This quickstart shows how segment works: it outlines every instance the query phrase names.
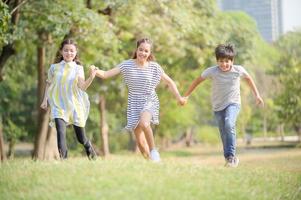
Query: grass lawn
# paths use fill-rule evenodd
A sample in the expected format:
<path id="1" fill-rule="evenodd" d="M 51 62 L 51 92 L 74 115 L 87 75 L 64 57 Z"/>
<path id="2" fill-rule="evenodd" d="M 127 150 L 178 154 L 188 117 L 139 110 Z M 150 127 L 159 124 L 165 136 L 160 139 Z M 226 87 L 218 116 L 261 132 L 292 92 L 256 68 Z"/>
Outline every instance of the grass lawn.
<path id="1" fill-rule="evenodd" d="M 28 158 L 19 158 L 0 164 L 0 200 L 21 199 L 97 199 L 120 200 L 131 199 L 170 199 L 175 200 L 196 199 L 209 200 L 220 199 L 265 200 L 263 199 L 296 200 L 301 199 L 301 148 L 249 149 L 239 148 L 240 165 L 237 169 L 223 167 L 224 162 L 220 150 L 215 147 L 207 146 L 202 147 L 182 148 L 162 152 L 162 163 L 154 163 L 145 160 L 139 155 L 127 153 L 112 156 L 105 160 L 100 159 L 91 162 L 84 157 L 72 157 L 65 161 L 33 161 Z"/>

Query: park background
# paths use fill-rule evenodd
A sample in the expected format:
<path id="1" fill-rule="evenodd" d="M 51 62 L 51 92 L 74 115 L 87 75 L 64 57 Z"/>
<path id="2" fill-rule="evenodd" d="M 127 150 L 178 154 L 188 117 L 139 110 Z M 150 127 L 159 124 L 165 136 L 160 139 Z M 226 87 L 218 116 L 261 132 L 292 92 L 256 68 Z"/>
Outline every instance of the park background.
<path id="1" fill-rule="evenodd" d="M 0 4 L 0 149 L 1 156 L 0 188 L 3 199 L 55 199 L 98 199 L 98 192 L 103 192 L 103 199 L 199 199 L 295 199 L 301 198 L 301 121 L 301 71 L 301 30 L 289 31 L 274 42 L 268 43 L 261 38 L 254 19 L 242 12 L 221 12 L 215 0 L 179 0 L 175 1 L 163 0 L 110 0 L 104 1 L 88 0 L 2 0 Z M 49 127 L 49 113 L 39 108 L 44 92 L 46 77 L 50 64 L 54 62 L 60 43 L 66 38 L 73 38 L 78 44 L 78 54 L 88 76 L 89 65 L 93 64 L 104 70 L 108 70 L 124 60 L 130 58 L 135 48 L 135 41 L 142 37 L 150 37 L 154 43 L 154 53 L 158 62 L 175 81 L 181 93 L 185 91 L 194 78 L 198 77 L 205 68 L 215 65 L 214 48 L 221 43 L 233 43 L 238 51 L 234 63 L 243 65 L 253 77 L 265 102 L 265 108 L 255 107 L 255 98 L 245 83 L 241 83 L 242 106 L 237 124 L 238 156 L 241 152 L 242 163 L 236 172 L 222 168 L 223 164 L 222 150 L 218 132 L 211 109 L 210 96 L 210 81 L 202 83 L 190 98 L 188 104 L 184 107 L 178 106 L 173 96 L 162 83 L 157 90 L 160 101 L 160 125 L 154 128 L 156 143 L 162 153 L 162 165 L 154 165 L 144 161 L 137 151 L 133 135 L 124 131 L 127 99 L 127 91 L 122 80 L 121 76 L 107 80 L 95 79 L 87 91 L 90 97 L 91 107 L 86 129 L 88 135 L 101 158 L 93 163 L 87 163 L 82 147 L 77 143 L 72 128 L 67 130 L 67 134 L 70 159 L 62 163 L 57 163 L 56 131 Z M 114 179 L 122 185 L 121 192 L 114 192 L 119 186 L 114 183 Z M 63 193 L 57 185 L 70 189 L 70 193 Z M 58 183 L 64 173 L 68 184 Z M 91 196 L 80 196 L 89 191 Z M 34 186 L 35 181 L 42 184 L 38 187 Z M 101 185 L 108 185 L 105 191 Z M 169 175 L 175 178 L 169 180 Z M 231 185 L 229 191 L 226 186 Z"/>

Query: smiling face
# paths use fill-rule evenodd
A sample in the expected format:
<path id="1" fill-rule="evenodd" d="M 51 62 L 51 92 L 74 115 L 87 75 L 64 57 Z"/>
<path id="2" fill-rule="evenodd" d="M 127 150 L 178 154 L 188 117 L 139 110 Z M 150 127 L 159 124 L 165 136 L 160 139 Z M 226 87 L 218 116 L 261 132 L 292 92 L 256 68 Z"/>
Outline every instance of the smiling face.
<path id="1" fill-rule="evenodd" d="M 219 58 L 217 61 L 217 63 L 220 69 L 224 72 L 231 70 L 233 64 L 233 60 L 232 60 L 228 58 Z"/>
<path id="2" fill-rule="evenodd" d="M 148 61 L 148 59 L 151 53 L 151 44 L 147 43 L 148 42 L 145 42 L 141 43 L 138 47 L 136 51 L 136 56 L 138 61 L 140 62 L 144 62 Z"/>
<path id="3" fill-rule="evenodd" d="M 65 44 L 63 47 L 62 51 L 61 49 L 61 53 L 63 57 L 63 58 L 66 62 L 70 62 L 74 60 L 76 56 L 77 52 L 76 46 L 72 44 Z"/>

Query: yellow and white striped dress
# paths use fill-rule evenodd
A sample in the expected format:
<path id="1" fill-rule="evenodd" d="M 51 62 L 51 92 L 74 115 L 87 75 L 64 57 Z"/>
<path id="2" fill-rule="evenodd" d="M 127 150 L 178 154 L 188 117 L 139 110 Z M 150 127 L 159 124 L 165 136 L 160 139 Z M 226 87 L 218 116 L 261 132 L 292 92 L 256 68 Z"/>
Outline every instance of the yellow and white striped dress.
<path id="1" fill-rule="evenodd" d="M 82 90 L 78 87 L 78 76 L 84 77 L 84 71 L 82 66 L 77 64 L 74 62 L 68 62 L 68 63 L 63 60 L 60 63 L 52 64 L 48 72 L 48 78 L 47 82 L 50 84 L 47 96 L 48 100 L 51 110 L 51 121 L 53 122 L 55 118 L 60 118 L 64 120 L 68 124 L 72 124 L 80 127 L 84 127 L 89 113 L 90 104 L 87 93 Z"/>

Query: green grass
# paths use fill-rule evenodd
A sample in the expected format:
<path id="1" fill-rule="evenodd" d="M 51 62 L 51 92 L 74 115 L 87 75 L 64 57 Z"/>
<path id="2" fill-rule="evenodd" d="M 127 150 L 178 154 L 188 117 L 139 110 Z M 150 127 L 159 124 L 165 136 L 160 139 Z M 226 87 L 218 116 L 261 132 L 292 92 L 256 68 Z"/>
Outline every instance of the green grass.
<path id="1" fill-rule="evenodd" d="M 292 149 L 258 154 L 258 152 L 244 152 L 240 155 L 241 163 L 239 167 L 235 169 L 223 167 L 223 156 L 211 152 L 216 150 L 208 148 L 196 148 L 184 149 L 166 152 L 162 154 L 163 161 L 157 164 L 145 160 L 139 155 L 128 154 L 124 155 L 115 155 L 105 160 L 89 161 L 85 158 L 71 158 L 66 161 L 33 161 L 29 159 L 17 159 L 0 164 L 0 199 L 40 199 L 107 199 L 111 200 L 138 199 L 170 199 L 175 200 L 182 199 L 234 199 L 251 200 L 275 199 L 284 200 L 301 199 L 301 149 Z"/>

